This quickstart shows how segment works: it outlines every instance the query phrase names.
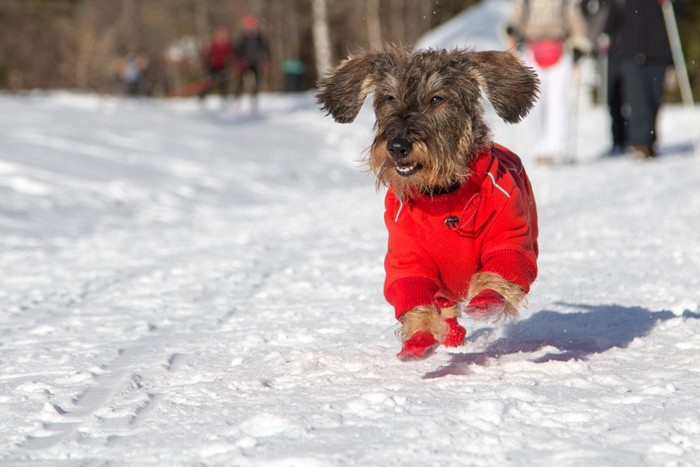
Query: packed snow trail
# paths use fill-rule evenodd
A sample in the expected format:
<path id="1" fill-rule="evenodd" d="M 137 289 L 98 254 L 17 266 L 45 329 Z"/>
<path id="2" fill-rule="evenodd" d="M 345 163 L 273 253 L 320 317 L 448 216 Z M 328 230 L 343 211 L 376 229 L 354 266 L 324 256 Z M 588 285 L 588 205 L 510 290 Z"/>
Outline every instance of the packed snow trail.
<path id="1" fill-rule="evenodd" d="M 382 195 L 357 161 L 371 140 L 372 117 L 365 111 L 353 125 L 337 125 L 318 111 L 311 97 L 264 96 L 262 116 L 251 118 L 214 108 L 199 110 L 195 101 L 129 101 L 55 93 L 20 97 L 0 96 L 0 337 L 0 463 L 10 465 L 136 464 L 311 465 L 692 465 L 700 456 L 700 319 L 699 161 L 684 125 L 686 110 L 666 106 L 662 117 L 663 157 L 643 165 L 622 158 L 549 169 L 526 162 L 538 200 L 541 236 L 540 276 L 529 298 L 529 309 L 520 321 L 496 326 L 462 320 L 468 329 L 467 346 L 438 352 L 425 362 L 399 363 L 393 313 L 381 295 L 386 235 L 382 219 Z M 582 117 L 582 155 L 587 162 L 605 147 L 604 111 L 588 107 Z M 517 144 L 517 133 L 499 134 Z"/>

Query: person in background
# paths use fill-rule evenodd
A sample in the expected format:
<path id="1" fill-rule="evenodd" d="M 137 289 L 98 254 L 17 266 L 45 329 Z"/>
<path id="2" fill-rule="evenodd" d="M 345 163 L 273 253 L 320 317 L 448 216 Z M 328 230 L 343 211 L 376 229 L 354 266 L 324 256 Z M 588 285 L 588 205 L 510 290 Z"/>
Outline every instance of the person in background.
<path id="1" fill-rule="evenodd" d="M 606 102 L 611 120 L 611 129 L 612 145 L 603 155 L 608 156 L 614 156 L 623 155 L 627 146 L 626 127 L 627 123 L 623 113 L 625 108 L 623 95 L 621 63 L 618 52 L 619 46 L 619 33 L 611 28 L 611 16 L 614 20 L 620 17 L 620 2 L 616 0 L 582 0 L 581 3 L 588 26 L 589 38 L 595 47 L 595 53 L 598 57 L 601 65 L 601 75 L 603 81 L 600 85 L 605 87 Z"/>
<path id="2" fill-rule="evenodd" d="M 142 83 L 144 71 L 145 71 L 149 64 L 148 58 L 133 52 L 131 52 L 125 57 L 124 66 L 122 73 L 122 78 L 124 81 L 127 95 L 132 96 L 136 96 L 142 93 Z"/>
<path id="3" fill-rule="evenodd" d="M 125 55 L 117 58 L 112 65 L 114 72 L 114 91 L 120 94 L 123 94 L 130 97 L 134 97 L 145 93 L 144 78 L 145 73 L 149 66 L 150 62 L 148 58 L 135 52 L 131 51 Z"/>
<path id="4" fill-rule="evenodd" d="M 235 94 L 237 99 L 245 92 L 246 84 L 246 80 L 250 81 L 250 92 L 252 99 L 252 113 L 257 113 L 257 94 L 259 90 L 263 74 L 268 71 L 270 60 L 268 44 L 266 39 L 260 31 L 257 17 L 251 14 L 247 14 L 241 19 L 242 34 L 236 45 L 238 53 L 238 58 L 236 70 L 236 83 Z"/>
<path id="5" fill-rule="evenodd" d="M 607 66 L 607 103 L 611 121 L 612 146 L 607 154 L 611 157 L 624 154 L 628 144 L 627 131 L 627 121 L 625 115 L 629 113 L 629 109 L 625 104 L 622 68 L 622 62 L 620 54 L 620 32 L 622 21 L 621 0 L 606 0 L 608 15 L 603 35 L 599 43 L 600 47 L 606 51 L 608 57 Z"/>
<path id="6" fill-rule="evenodd" d="M 656 124 L 659 111 L 664 97 L 666 71 L 672 64 L 672 55 L 661 8 L 658 0 L 613 0 L 618 4 L 612 9 L 607 28 L 611 37 L 618 37 L 613 49 L 620 66 L 627 118 L 627 141 L 631 155 L 638 159 L 647 159 L 656 156 L 655 145 L 657 138 Z"/>
<path id="7" fill-rule="evenodd" d="M 540 97 L 529 118 L 534 154 L 538 163 L 552 163 L 564 161 L 570 156 L 569 139 L 570 135 L 569 122 L 571 110 L 571 94 L 574 68 L 574 64 L 581 55 L 591 51 L 591 43 L 587 36 L 586 24 L 580 6 L 576 0 L 515 0 L 513 14 L 508 22 L 506 31 L 514 43 L 518 45 L 525 56 L 527 63 L 535 69 L 540 79 Z"/>
<path id="8" fill-rule="evenodd" d="M 219 26 L 214 33 L 212 38 L 205 50 L 203 55 L 203 59 L 206 75 L 205 84 L 199 95 L 200 99 L 204 99 L 212 89 L 217 88 L 224 101 L 228 97 L 229 89 L 228 85 L 230 74 L 236 59 L 236 49 L 230 38 L 228 30 L 225 26 Z"/>

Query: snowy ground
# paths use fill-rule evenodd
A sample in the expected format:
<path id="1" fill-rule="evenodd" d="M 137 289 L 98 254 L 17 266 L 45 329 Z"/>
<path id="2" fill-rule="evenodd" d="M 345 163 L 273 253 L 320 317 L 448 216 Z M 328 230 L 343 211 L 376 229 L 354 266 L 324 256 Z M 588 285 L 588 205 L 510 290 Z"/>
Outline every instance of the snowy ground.
<path id="1" fill-rule="evenodd" d="M 194 102 L 127 101 L 54 93 L 19 97 L 0 96 L 0 461 L 4 465 L 204 464 L 249 465 L 692 465 L 700 458 L 700 189 L 700 159 L 695 151 L 698 112 L 667 106 L 662 114 L 662 158 L 642 164 L 623 159 L 596 161 L 592 158 L 608 144 L 604 110 L 587 107 L 581 118 L 580 165 L 551 168 L 528 165 L 540 208 L 541 274 L 532 291 L 529 310 L 519 322 L 496 326 L 467 322 L 469 344 L 417 363 L 398 362 L 393 314 L 381 296 L 385 234 L 382 218 L 382 196 L 356 162 L 370 138 L 372 117 L 365 111 L 353 125 L 337 125 L 317 111 L 311 96 L 266 96 L 258 119 L 212 109 L 201 111 Z M 517 129 L 501 134 L 517 146 Z"/>
<path id="2" fill-rule="evenodd" d="M 596 160 L 609 144 L 605 110 L 583 103 L 577 125 L 576 166 L 541 167 L 531 164 L 523 129 L 495 123 L 496 139 L 522 154 L 537 194 L 540 220 L 540 275 L 529 298 L 530 307 L 520 321 L 497 326 L 463 320 L 470 333 L 465 347 L 439 351 L 427 361 L 401 364 L 393 355 L 399 350 L 392 311 L 381 296 L 386 235 L 382 219 L 382 196 L 358 162 L 371 137 L 372 116 L 365 110 L 353 125 L 337 125 L 317 111 L 312 96 L 264 96 L 260 117 L 220 110 L 214 99 L 204 111 L 193 101 L 123 100 L 58 93 L 0 97 L 0 462 L 4 465 L 444 465 L 534 465 L 579 466 L 697 465 L 700 453 L 700 111 L 665 105 L 660 120 L 661 158 L 640 164 L 624 158 Z M 502 0 L 489 0 L 484 16 L 503 10 Z"/>

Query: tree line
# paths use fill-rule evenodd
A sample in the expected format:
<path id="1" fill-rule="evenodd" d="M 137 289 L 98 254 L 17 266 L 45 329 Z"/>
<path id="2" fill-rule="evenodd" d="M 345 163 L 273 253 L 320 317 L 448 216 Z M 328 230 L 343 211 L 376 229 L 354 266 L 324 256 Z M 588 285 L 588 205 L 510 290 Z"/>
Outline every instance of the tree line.
<path id="1" fill-rule="evenodd" d="M 99 92 L 115 92 L 115 78 L 126 54 L 134 53 L 145 58 L 146 67 L 142 93 L 153 95 L 167 95 L 202 75 L 201 50 L 215 28 L 222 25 L 229 28 L 235 38 L 239 32 L 239 21 L 247 13 L 256 14 L 269 43 L 272 64 L 263 86 L 266 91 L 281 91 L 284 87 L 284 64 L 292 61 L 305 67 L 306 87 L 312 86 L 320 71 L 336 62 L 353 50 L 379 47 L 384 41 L 410 45 L 425 32 L 444 22 L 480 0 L 0 0 L 0 88 L 14 91 L 41 88 L 63 88 Z M 684 5 L 679 24 L 689 71 L 698 96 L 700 52 L 700 0 L 683 0 Z"/>
<path id="2" fill-rule="evenodd" d="M 325 62 L 319 62 L 319 55 L 330 65 L 354 49 L 378 47 L 384 41 L 411 45 L 423 33 L 452 17 L 479 0 L 105 0 L 0 0 L 0 88 L 15 90 L 42 88 L 64 88 L 100 92 L 112 92 L 120 63 L 127 54 L 134 53 L 147 59 L 143 94 L 166 95 L 202 75 L 201 49 L 217 26 L 227 26 L 235 38 L 239 31 L 239 20 L 247 13 L 256 14 L 269 43 L 272 65 L 264 83 L 265 90 L 280 91 L 284 84 L 284 63 L 291 61 L 304 64 L 307 86 L 312 85 Z M 326 36 L 319 35 L 319 21 L 326 27 Z"/>

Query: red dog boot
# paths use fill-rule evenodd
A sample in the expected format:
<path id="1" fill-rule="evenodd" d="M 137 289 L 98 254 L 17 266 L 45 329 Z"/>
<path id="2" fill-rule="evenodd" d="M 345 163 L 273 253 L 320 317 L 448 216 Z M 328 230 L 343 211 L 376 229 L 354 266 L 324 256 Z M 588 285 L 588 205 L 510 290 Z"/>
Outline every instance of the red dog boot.
<path id="1" fill-rule="evenodd" d="M 447 333 L 443 343 L 441 343 L 447 347 L 457 347 L 463 344 L 466 333 L 466 329 L 459 324 L 456 317 L 459 316 L 458 303 L 438 295 L 435 299 L 435 303 L 448 327 Z"/>
<path id="2" fill-rule="evenodd" d="M 449 329 L 443 345 L 447 347 L 457 347 L 463 345 L 464 340 L 466 335 L 466 329 L 458 323 L 457 318 L 448 318 L 444 320 L 448 325 Z"/>
<path id="3" fill-rule="evenodd" d="M 465 309 L 465 313 L 475 318 L 488 318 L 500 314 L 504 309 L 506 305 L 506 299 L 499 293 L 491 289 L 483 289 L 480 293 L 473 297 Z"/>
<path id="4" fill-rule="evenodd" d="M 423 330 L 419 330 L 412 334 L 410 338 L 406 340 L 403 344 L 402 350 L 397 354 L 397 358 L 402 361 L 418 360 L 428 358 L 440 344 L 430 332 Z"/>

